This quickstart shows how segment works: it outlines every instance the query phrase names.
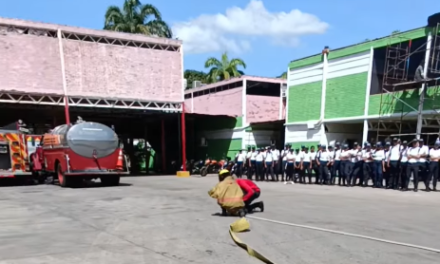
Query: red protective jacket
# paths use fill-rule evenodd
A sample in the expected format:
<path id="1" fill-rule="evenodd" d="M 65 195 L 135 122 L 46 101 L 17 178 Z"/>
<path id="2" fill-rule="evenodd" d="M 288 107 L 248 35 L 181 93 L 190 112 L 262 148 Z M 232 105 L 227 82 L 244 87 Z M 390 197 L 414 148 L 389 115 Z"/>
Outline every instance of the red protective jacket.
<path id="1" fill-rule="evenodd" d="M 252 196 L 254 192 L 260 192 L 260 188 L 252 181 L 247 179 L 236 179 L 236 181 L 237 183 L 244 192 L 245 194 L 243 198 L 244 203 L 245 202 Z"/>

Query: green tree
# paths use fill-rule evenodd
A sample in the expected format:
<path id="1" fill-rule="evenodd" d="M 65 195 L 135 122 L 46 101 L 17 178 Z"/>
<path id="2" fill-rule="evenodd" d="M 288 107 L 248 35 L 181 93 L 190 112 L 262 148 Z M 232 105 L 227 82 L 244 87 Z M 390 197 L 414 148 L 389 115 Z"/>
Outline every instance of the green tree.
<path id="1" fill-rule="evenodd" d="M 138 0 L 125 0 L 122 9 L 117 6 L 112 6 L 108 7 L 105 16 L 105 20 L 104 29 L 121 32 L 141 34 L 157 36 L 159 37 L 172 38 L 172 32 L 167 23 L 162 20 L 162 17 L 158 9 L 154 6 L 150 4 L 143 4 Z"/>
<path id="2" fill-rule="evenodd" d="M 230 60 L 226 52 L 222 54 L 222 55 L 220 60 L 216 58 L 212 57 L 207 59 L 205 63 L 205 68 L 209 69 L 207 76 L 207 82 L 212 83 L 223 80 L 227 80 L 234 77 L 238 77 L 245 74 L 243 71 L 236 69 L 241 66 L 241 67 L 246 68 L 246 64 L 243 60 L 238 58 L 234 58 Z"/>
<path id="3" fill-rule="evenodd" d="M 186 89 L 194 88 L 192 86 L 192 85 L 194 81 L 197 81 L 206 82 L 207 78 L 207 74 L 205 72 L 193 70 L 185 70 L 184 73 L 184 77 L 187 81 L 187 85 Z"/>
<path id="4" fill-rule="evenodd" d="M 287 72 L 288 71 L 284 72 L 279 76 L 276 78 L 287 79 Z"/>

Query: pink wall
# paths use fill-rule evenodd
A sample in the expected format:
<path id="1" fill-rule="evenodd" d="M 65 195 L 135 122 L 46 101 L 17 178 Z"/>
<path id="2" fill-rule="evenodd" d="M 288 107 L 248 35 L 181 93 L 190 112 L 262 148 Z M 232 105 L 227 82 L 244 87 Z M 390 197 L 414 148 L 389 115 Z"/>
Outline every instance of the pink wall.
<path id="1" fill-rule="evenodd" d="M 248 123 L 260 122 L 280 120 L 279 119 L 280 98 L 278 97 L 263 96 L 251 95 L 247 95 L 247 106 L 246 104 L 247 111 L 247 115 L 246 119 Z"/>
<path id="2" fill-rule="evenodd" d="M 185 99 L 185 105 L 187 113 L 191 113 L 191 100 L 193 100 L 194 107 L 192 108 L 194 109 L 193 113 L 209 115 L 219 115 L 238 116 L 242 116 L 242 87 L 232 89 L 215 93 L 207 94 L 205 95 L 187 99 Z"/>
<path id="3" fill-rule="evenodd" d="M 63 44 L 65 59 L 67 86 L 70 95 L 97 96 L 107 95 L 111 97 L 124 98 L 130 98 L 160 101 L 172 101 L 177 102 L 182 100 L 182 85 L 181 56 L 179 52 L 157 50 L 117 46 L 70 40 L 64 40 Z"/>
<path id="4" fill-rule="evenodd" d="M 82 41 L 63 39 L 66 78 L 68 94 L 73 95 L 128 99 L 134 99 L 173 102 L 178 102 L 182 100 L 182 60 L 180 51 L 169 51 L 143 48 L 119 46 Z M 0 83 L 0 90 L 32 93 L 63 94 L 61 63 L 60 58 L 58 39 L 50 36 L 40 36 L 20 34 L 13 32 L 5 32 L 5 28 L 1 24 L 6 24 L 22 28 L 34 28 L 55 31 L 59 28 L 67 33 L 88 34 L 95 37 L 107 37 L 161 44 L 180 45 L 180 41 L 148 37 L 137 35 L 70 27 L 19 20 L 0 18 Z"/>

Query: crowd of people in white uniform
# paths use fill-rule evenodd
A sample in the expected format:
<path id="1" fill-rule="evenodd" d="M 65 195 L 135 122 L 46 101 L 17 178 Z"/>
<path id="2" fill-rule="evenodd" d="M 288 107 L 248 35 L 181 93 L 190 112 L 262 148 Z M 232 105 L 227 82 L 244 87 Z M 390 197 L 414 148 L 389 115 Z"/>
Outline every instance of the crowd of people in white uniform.
<path id="1" fill-rule="evenodd" d="M 373 145 L 366 141 L 362 146 L 355 142 L 352 146 L 336 142 L 334 146 L 317 145 L 309 148 L 305 146 L 295 150 L 288 143 L 281 152 L 273 146 L 259 149 L 249 147 L 247 151 L 240 151 L 235 158 L 237 165 L 236 176 L 241 178 L 245 173 L 248 179 L 259 181 L 282 181 L 285 185 L 290 183 L 338 185 L 351 187 L 356 185 L 364 187 L 383 188 L 407 191 L 413 182 L 412 189 L 417 192 L 419 187 L 419 181 L 422 180 L 426 191 L 436 191 L 439 178 L 440 141 L 436 141 L 432 149 L 425 145 L 423 139 L 415 139 L 410 142 L 405 141 L 401 142 L 397 137 L 383 144 L 379 142 Z"/>

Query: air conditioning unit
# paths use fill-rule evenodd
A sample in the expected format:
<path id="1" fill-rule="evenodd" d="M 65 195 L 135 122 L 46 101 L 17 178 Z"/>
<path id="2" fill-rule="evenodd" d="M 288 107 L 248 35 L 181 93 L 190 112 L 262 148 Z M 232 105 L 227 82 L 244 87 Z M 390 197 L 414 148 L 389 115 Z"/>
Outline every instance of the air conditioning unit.
<path id="1" fill-rule="evenodd" d="M 281 88 L 281 97 L 287 97 L 287 84 L 283 84 Z"/>
<path id="2" fill-rule="evenodd" d="M 192 88 L 195 88 L 203 86 L 203 83 L 200 81 L 193 81 L 193 85 Z"/>
<path id="3" fill-rule="evenodd" d="M 208 146 L 208 142 L 207 142 L 206 138 L 202 137 L 200 141 L 200 146 L 203 147 L 207 147 Z"/>

